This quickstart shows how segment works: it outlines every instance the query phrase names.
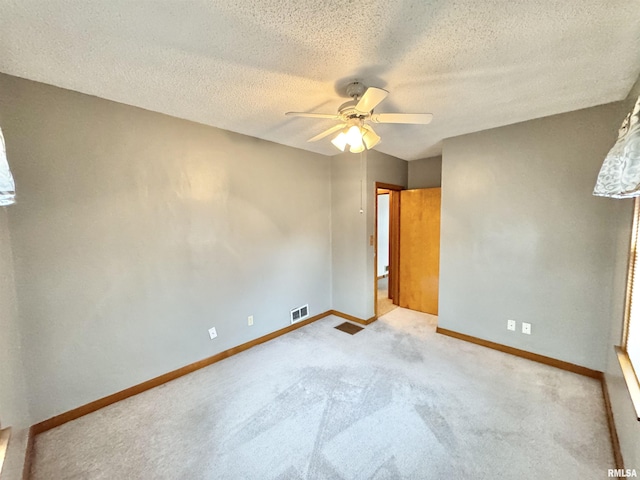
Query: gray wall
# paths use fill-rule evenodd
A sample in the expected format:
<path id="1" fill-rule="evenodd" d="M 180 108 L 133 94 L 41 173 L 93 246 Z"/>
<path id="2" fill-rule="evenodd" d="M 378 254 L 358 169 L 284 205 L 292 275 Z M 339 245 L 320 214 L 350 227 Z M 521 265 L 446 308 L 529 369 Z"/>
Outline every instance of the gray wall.
<path id="1" fill-rule="evenodd" d="M 330 158 L 29 81 L 0 74 L 0 117 L 18 190 L 18 203 L 8 211 L 15 263 L 17 294 L 21 319 L 32 423 L 39 421 L 289 325 L 289 309 L 308 303 L 312 315 L 331 309 L 330 190 Z M 206 330 L 215 325 L 219 337 L 211 342 Z M 247 327 L 247 315 L 255 316 L 255 326 Z"/>
<path id="2" fill-rule="evenodd" d="M 28 410 L 26 403 L 27 393 L 24 378 L 24 373 L 22 353 L 22 340 L 19 325 L 14 276 L 13 258 L 8 220 L 8 209 L 16 207 L 0 207 L 0 306 L 0 353 L 0 424 L 3 428 L 9 426 L 23 427 L 30 426 Z"/>
<path id="3" fill-rule="evenodd" d="M 440 187 L 441 185 L 442 167 L 442 156 L 435 156 L 437 157 L 432 157 L 408 162 L 408 189 L 418 189 Z"/>
<path id="4" fill-rule="evenodd" d="M 362 318 L 366 318 L 366 284 L 363 274 L 366 263 L 367 246 L 366 229 L 366 215 L 360 211 L 362 201 L 363 211 L 366 206 L 365 191 L 361 197 L 361 170 L 360 155 L 345 153 L 331 158 L 331 192 L 332 222 L 331 226 L 332 242 L 332 301 L 333 309 Z"/>
<path id="5" fill-rule="evenodd" d="M 12 249 L 8 220 L 8 210 L 15 207 L 0 207 L 0 368 L 0 423 L 2 428 L 12 426 L 12 433 L 8 450 L 2 470 L 2 480 L 21 478 L 22 462 L 26 445 L 26 436 L 27 430 L 31 423 L 27 402 L 28 398 L 23 361 L 22 341 L 17 307 Z"/>
<path id="6" fill-rule="evenodd" d="M 366 320 L 374 315 L 374 247 L 369 244 L 370 235 L 374 235 L 375 223 L 375 182 L 382 182 L 404 186 L 407 186 L 407 162 L 376 151 L 368 151 L 364 168 L 361 167 L 360 155 L 346 153 L 332 157 L 332 300 L 334 309 Z M 361 196 L 361 179 L 365 179 Z M 361 203 L 365 212 L 360 213 Z"/>
<path id="7" fill-rule="evenodd" d="M 640 423 L 636 419 L 636 415 L 613 346 L 621 344 L 626 284 L 633 213 L 633 199 L 615 200 L 609 200 L 616 212 L 614 230 L 614 245 L 616 249 L 616 256 L 615 269 L 612 279 L 613 291 L 611 312 L 609 316 L 611 328 L 609 342 L 606 347 L 607 357 L 607 365 L 605 375 L 617 431 L 626 468 L 640 468 Z M 640 79 L 636 83 L 624 105 L 624 110 L 618 119 L 616 126 L 620 124 L 626 113 L 631 110 L 640 92 Z"/>
<path id="8" fill-rule="evenodd" d="M 615 256 L 614 231 L 621 214 L 610 200 L 591 196 L 596 177 L 604 157 L 616 138 L 618 125 L 623 115 L 623 104 L 617 103 L 540 119 L 445 140 L 444 144 L 439 325 L 444 328 L 603 371 L 609 351 L 603 338 L 608 338 Z M 519 333 L 522 321 L 532 323 L 532 336 Z M 506 331 L 507 318 L 518 320 L 518 332 Z"/>

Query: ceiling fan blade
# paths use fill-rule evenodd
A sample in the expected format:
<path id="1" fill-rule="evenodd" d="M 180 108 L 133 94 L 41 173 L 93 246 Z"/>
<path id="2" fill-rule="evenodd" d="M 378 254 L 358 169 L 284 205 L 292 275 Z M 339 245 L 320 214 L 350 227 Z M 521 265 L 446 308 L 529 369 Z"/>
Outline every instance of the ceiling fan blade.
<path id="1" fill-rule="evenodd" d="M 366 147 L 368 150 L 372 148 L 380 142 L 380 138 L 370 126 L 365 124 L 362 128 L 366 131 L 365 132 L 362 137 Z"/>
<path id="2" fill-rule="evenodd" d="M 377 105 L 385 99 L 389 92 L 385 90 L 379 88 L 373 87 L 369 87 L 362 96 L 355 107 L 356 110 L 363 113 L 367 113 L 372 111 Z"/>
<path id="3" fill-rule="evenodd" d="M 308 142 L 314 142 L 319 140 L 343 128 L 347 125 L 345 124 L 340 124 L 328 129 L 321 133 L 315 136 L 308 140 Z"/>
<path id="4" fill-rule="evenodd" d="M 429 113 L 419 114 L 388 113 L 382 113 L 378 114 L 372 114 L 370 120 L 375 123 L 390 123 L 413 124 L 428 124 L 432 121 L 433 115 Z"/>
<path id="5" fill-rule="evenodd" d="M 313 118 L 332 119 L 336 119 L 340 118 L 339 115 L 335 114 L 312 113 L 302 112 L 286 112 L 285 115 L 288 116 L 293 116 Z"/>

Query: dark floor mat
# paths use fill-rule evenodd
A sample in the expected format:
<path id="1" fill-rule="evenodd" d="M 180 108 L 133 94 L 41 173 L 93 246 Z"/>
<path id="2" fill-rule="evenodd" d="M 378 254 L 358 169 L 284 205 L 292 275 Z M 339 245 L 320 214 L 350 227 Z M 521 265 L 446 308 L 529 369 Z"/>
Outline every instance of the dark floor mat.
<path id="1" fill-rule="evenodd" d="M 335 327 L 335 328 L 344 332 L 352 335 L 359 332 L 359 331 L 363 330 L 363 327 L 358 326 L 348 322 L 344 322 L 344 323 Z"/>

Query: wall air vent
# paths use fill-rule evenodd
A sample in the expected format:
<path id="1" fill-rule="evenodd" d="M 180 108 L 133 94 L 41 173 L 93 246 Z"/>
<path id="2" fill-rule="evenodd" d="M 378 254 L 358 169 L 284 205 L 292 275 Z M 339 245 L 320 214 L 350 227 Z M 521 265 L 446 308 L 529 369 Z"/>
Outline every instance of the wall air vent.
<path id="1" fill-rule="evenodd" d="M 290 312 L 291 320 L 291 324 L 297 323 L 298 322 L 308 317 L 309 315 L 309 308 L 308 304 L 291 310 Z"/>

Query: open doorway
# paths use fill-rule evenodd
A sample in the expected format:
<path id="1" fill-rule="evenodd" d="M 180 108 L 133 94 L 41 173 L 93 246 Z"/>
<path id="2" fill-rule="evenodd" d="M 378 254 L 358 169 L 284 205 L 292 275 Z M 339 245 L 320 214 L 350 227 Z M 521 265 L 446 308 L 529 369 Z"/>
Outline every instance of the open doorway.
<path id="1" fill-rule="evenodd" d="M 398 306 L 399 257 L 399 226 L 400 202 L 399 193 L 403 187 L 395 185 L 376 183 L 376 209 L 375 216 L 376 220 L 375 237 L 374 285 L 375 299 L 375 313 L 376 317 L 384 315 Z"/>

